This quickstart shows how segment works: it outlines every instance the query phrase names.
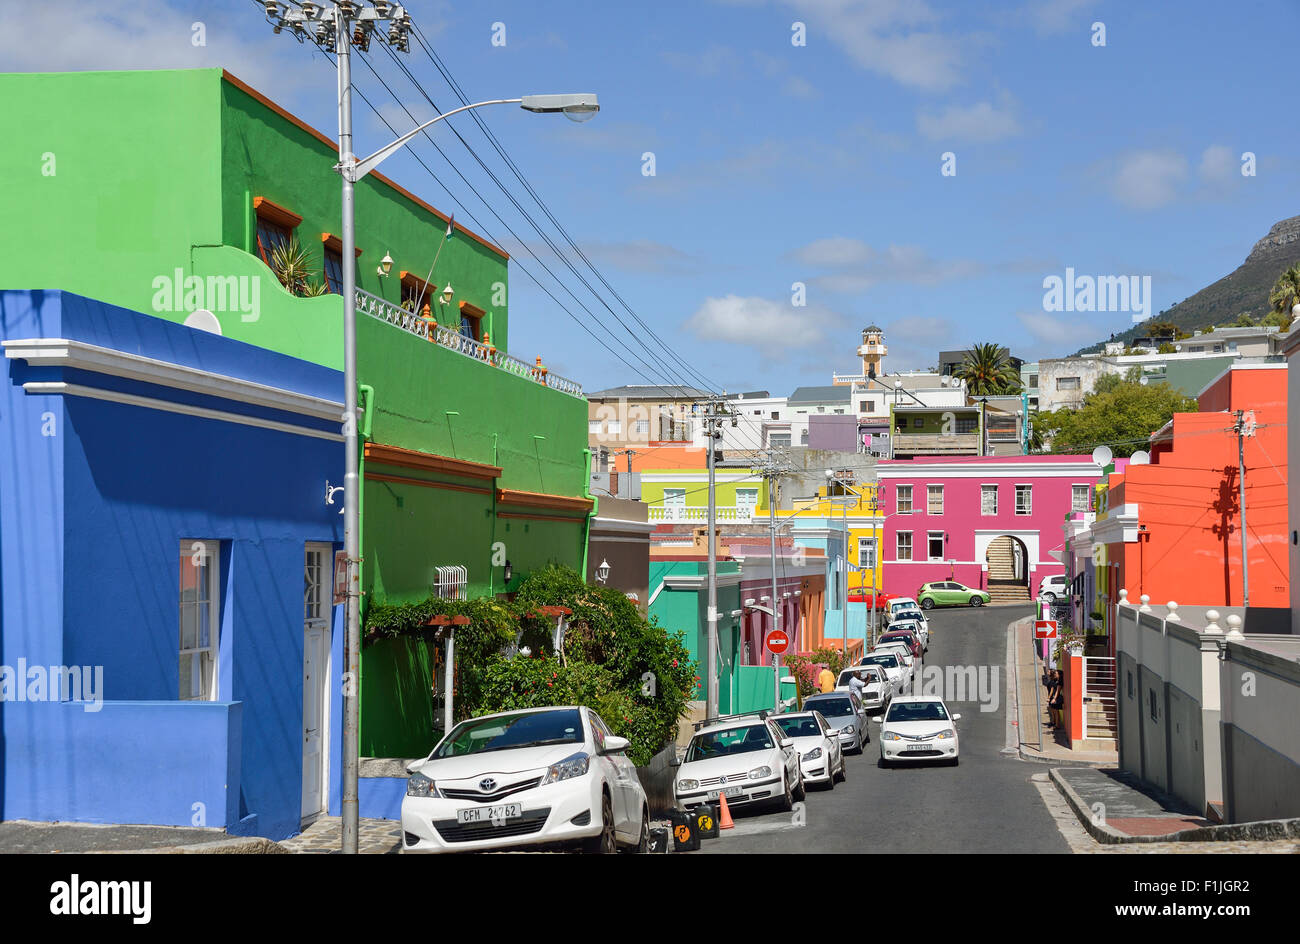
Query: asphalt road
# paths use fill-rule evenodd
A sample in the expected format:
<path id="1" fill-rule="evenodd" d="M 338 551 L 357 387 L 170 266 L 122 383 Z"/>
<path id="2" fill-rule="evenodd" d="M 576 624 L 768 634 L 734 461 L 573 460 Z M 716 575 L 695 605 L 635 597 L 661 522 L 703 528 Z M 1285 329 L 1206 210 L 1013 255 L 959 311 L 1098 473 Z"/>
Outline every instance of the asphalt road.
<path id="1" fill-rule="evenodd" d="M 788 813 L 733 811 L 736 828 L 723 832 L 720 840 L 705 840 L 701 854 L 754 853 L 1066 853 L 1070 851 L 1029 778 L 1044 768 L 1001 753 L 1006 744 L 1007 624 L 1031 612 L 1029 606 L 931 610 L 931 645 L 925 661 L 933 678 L 936 667 L 973 667 L 984 685 L 970 687 L 957 692 L 945 673 L 944 697 L 951 711 L 963 715 L 957 723 L 961 763 L 955 767 L 921 763 L 884 769 L 878 768 L 878 725 L 871 723 L 871 742 L 861 756 L 848 756 L 848 779 L 831 790 L 810 788 L 803 809 Z M 996 704 L 987 694 L 996 691 Z"/>

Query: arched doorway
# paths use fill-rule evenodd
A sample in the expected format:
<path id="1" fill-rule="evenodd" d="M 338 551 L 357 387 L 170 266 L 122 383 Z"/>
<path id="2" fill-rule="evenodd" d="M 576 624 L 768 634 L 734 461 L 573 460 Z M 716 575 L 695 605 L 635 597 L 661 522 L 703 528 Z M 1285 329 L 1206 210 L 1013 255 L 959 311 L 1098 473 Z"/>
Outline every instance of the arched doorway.
<path id="1" fill-rule="evenodd" d="M 1027 548 L 1020 539 L 1007 535 L 1001 535 L 990 542 L 985 557 L 988 568 L 988 590 L 992 603 L 1029 602 L 1029 557 Z"/>

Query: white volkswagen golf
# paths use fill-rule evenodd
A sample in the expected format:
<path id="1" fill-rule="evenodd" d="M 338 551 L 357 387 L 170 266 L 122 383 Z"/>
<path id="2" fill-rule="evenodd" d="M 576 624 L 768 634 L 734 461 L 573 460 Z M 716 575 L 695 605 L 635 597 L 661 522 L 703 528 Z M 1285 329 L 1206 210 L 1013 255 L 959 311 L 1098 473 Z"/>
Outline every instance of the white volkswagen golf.
<path id="1" fill-rule="evenodd" d="M 431 853 L 579 842 L 588 852 L 647 851 L 649 817 L 647 800 L 635 768 L 625 754 L 629 741 L 613 735 L 595 712 L 585 707 L 571 706 L 516 710 L 467 720 L 456 726 L 425 759 L 412 764 L 401 811 L 404 853 Z"/>
<path id="2" fill-rule="evenodd" d="M 678 806 L 689 809 L 725 795 L 729 806 L 760 802 L 774 803 L 787 812 L 796 800 L 803 800 L 806 794 L 799 754 L 793 743 L 764 711 L 757 714 L 708 719 L 693 737 L 677 773 L 674 792 Z"/>
<path id="3" fill-rule="evenodd" d="M 880 746 L 880 767 L 886 767 L 897 761 L 942 761 L 955 766 L 959 763 L 959 743 L 955 722 L 961 718 L 960 714 L 950 714 L 944 702 L 936 697 L 910 695 L 896 697 L 885 715 L 873 718 L 881 727 L 878 739 Z"/>

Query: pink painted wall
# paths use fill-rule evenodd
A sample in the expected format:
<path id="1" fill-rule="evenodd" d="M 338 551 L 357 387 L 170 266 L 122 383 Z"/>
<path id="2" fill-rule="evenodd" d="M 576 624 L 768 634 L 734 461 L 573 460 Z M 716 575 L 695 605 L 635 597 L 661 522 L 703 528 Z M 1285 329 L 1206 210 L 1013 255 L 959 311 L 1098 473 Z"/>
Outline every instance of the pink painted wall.
<path id="1" fill-rule="evenodd" d="M 886 515 L 882 537 L 883 587 L 886 592 L 913 595 L 924 582 L 951 579 L 974 588 L 987 589 L 984 553 L 978 549 L 977 531 L 1037 536 L 1036 543 L 1025 539 L 1031 594 L 1036 594 L 1043 578 L 1065 572 L 1065 566 L 1048 552 L 1063 552 L 1063 520 L 1072 508 L 1072 485 L 1095 485 L 1101 473 L 1088 456 L 1041 456 L 930 458 L 883 461 L 876 468 L 885 492 L 882 509 Z M 981 489 L 983 485 L 998 485 L 998 514 L 981 515 Z M 1032 502 L 1030 515 L 1015 514 L 1015 488 L 1017 484 L 1032 485 Z M 946 533 L 944 560 L 927 561 L 929 532 L 933 531 Z M 927 485 L 944 486 L 944 507 L 941 516 L 927 513 Z M 912 562 L 896 560 L 898 531 L 910 531 L 913 535 Z M 913 486 L 913 513 L 896 516 L 899 484 Z M 953 559 L 958 563 L 951 567 L 946 560 Z"/>
<path id="2" fill-rule="evenodd" d="M 743 665 L 770 665 L 770 654 L 763 646 L 764 640 L 773 627 L 773 619 L 766 614 L 747 608 L 741 619 L 742 636 L 740 657 Z M 804 636 L 800 623 L 799 597 L 794 596 L 794 591 L 801 590 L 801 578 L 778 577 L 778 594 L 791 593 L 790 597 L 781 597 L 778 608 L 781 614 L 781 627 L 790 636 L 793 643 L 789 651 L 800 651 Z M 771 583 L 769 579 L 744 581 L 740 585 L 740 601 L 751 598 L 761 603 L 762 596 L 771 594 Z M 749 642 L 749 653 L 746 657 L 745 642 Z"/>

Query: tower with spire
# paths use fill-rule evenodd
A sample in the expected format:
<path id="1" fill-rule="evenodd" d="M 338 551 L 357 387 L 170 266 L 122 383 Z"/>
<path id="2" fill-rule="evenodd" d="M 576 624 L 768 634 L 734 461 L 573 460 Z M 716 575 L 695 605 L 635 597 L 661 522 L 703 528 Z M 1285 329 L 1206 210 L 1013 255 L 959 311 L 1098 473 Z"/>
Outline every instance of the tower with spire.
<path id="1" fill-rule="evenodd" d="M 884 357 L 888 352 L 883 336 L 883 331 L 879 326 L 872 324 L 863 329 L 862 336 L 862 342 L 857 351 L 862 360 L 862 376 L 867 377 L 875 377 L 884 373 L 881 365 Z"/>

